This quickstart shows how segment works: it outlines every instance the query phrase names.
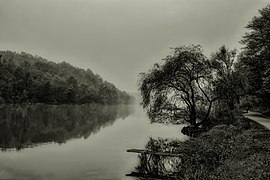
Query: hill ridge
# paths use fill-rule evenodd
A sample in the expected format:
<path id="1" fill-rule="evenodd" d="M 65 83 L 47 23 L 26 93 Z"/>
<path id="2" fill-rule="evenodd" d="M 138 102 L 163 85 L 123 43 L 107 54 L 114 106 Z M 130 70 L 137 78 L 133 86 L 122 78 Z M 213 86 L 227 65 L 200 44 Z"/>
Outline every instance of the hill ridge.
<path id="1" fill-rule="evenodd" d="M 36 55 L 34 56 L 28 53 L 24 52 L 19 53 L 7 50 L 8 51 L 0 51 L 0 73 L 3 74 L 0 78 L 0 102 L 5 103 L 18 103 L 27 102 L 36 103 L 36 102 L 57 104 L 68 103 L 92 103 L 107 104 L 132 103 L 132 97 L 127 92 L 119 90 L 115 85 L 102 79 L 101 75 L 94 74 L 92 70 L 88 68 L 87 69 L 79 68 L 64 61 L 59 63 L 57 63 Z"/>

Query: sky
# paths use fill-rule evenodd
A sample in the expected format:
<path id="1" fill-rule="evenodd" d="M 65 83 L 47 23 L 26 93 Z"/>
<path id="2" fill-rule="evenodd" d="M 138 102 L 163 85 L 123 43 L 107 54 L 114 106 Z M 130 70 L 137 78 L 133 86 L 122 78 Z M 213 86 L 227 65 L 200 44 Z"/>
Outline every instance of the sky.
<path id="1" fill-rule="evenodd" d="M 258 15 L 258 10 L 268 5 L 268 0 L 0 0 L 0 49 L 21 52 L 26 52 L 43 57 L 51 61 L 58 62 L 65 61 L 77 67 L 91 70 L 95 73 L 101 75 L 103 79 L 114 84 L 120 89 L 129 92 L 136 92 L 138 88 L 137 83 L 139 73 L 148 71 L 154 63 L 159 62 L 170 53 L 170 47 L 176 47 L 182 45 L 201 44 L 207 57 L 224 45 L 231 49 L 235 48 L 241 49 L 239 42 L 246 31 L 245 27 L 253 17 Z"/>

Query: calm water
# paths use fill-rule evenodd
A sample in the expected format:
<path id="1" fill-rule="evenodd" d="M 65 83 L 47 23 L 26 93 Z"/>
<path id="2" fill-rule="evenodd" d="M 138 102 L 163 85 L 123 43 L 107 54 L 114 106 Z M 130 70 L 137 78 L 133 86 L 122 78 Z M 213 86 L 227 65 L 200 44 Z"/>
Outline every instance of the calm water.
<path id="1" fill-rule="evenodd" d="M 47 180 L 75 179 L 82 180 L 91 179 L 96 180 L 103 179 L 132 179 L 125 176 L 129 172 L 133 171 L 138 162 L 137 154 L 127 153 L 126 149 L 137 148 L 143 149 L 150 137 L 163 137 L 185 139 L 180 133 L 181 126 L 154 124 L 150 124 L 143 110 L 138 105 L 118 106 L 61 105 L 29 105 L 27 106 L 0 106 L 0 113 L 0 154 L 0 179 L 36 179 Z"/>

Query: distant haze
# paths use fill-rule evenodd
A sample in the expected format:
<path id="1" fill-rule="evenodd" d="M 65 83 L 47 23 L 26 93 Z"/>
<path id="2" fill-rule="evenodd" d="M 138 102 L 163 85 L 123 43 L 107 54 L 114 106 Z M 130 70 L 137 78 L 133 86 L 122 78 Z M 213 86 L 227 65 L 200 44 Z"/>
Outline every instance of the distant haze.
<path id="1" fill-rule="evenodd" d="M 258 10 L 267 5 L 267 0 L 0 0 L 0 50 L 22 51 L 41 56 L 49 60 L 57 62 L 66 61 L 75 66 L 83 68 L 89 68 L 94 72 L 101 75 L 104 79 L 115 84 L 119 89 L 134 93 L 137 89 L 137 81 L 138 73 L 147 71 L 153 63 L 158 62 L 170 52 L 169 47 L 192 44 L 202 44 L 206 56 L 217 50 L 223 43 L 230 48 L 241 48 L 239 41 L 246 30 L 244 28 L 254 15 L 258 15 Z"/>

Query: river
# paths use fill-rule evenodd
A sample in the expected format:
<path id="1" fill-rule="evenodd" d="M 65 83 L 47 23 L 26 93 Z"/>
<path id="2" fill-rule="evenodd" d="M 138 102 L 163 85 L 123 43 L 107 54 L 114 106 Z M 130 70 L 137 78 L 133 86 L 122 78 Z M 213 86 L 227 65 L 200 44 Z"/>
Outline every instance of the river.
<path id="1" fill-rule="evenodd" d="M 134 148 L 143 149 L 150 137 L 177 138 L 183 140 L 187 138 L 179 133 L 183 125 L 176 125 L 150 124 L 144 112 L 139 105 L 124 105 L 110 106 L 88 105 L 47 105 L 39 104 L 35 105 L 0 105 L 0 179 L 20 179 L 56 180 L 69 179 L 86 180 L 133 179 L 124 175 L 134 170 L 138 162 L 137 154 L 127 153 L 126 150 Z"/>

